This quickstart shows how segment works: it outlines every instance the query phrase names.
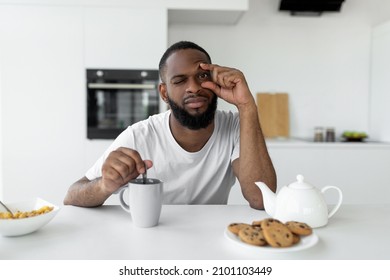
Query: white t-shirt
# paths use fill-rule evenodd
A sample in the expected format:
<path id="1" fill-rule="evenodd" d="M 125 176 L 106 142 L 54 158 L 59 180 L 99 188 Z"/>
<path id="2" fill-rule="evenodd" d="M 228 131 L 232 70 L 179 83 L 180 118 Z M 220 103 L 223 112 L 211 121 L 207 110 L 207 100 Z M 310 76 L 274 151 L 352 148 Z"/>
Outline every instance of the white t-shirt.
<path id="1" fill-rule="evenodd" d="M 170 111 L 151 116 L 147 119 L 130 126 L 118 136 L 112 144 L 91 168 L 85 174 L 89 181 L 102 176 L 101 170 L 104 161 L 110 152 L 120 147 L 127 147 L 138 151 L 142 159 L 149 159 L 153 161 L 153 167 L 147 170 L 147 177 L 156 178 L 164 182 L 164 204 L 227 204 L 229 193 L 236 180 L 231 162 L 239 157 L 239 120 L 238 113 L 226 112 L 217 110 L 215 116 L 215 124 L 213 133 L 203 148 L 197 152 L 187 152 L 177 143 L 172 134 L 169 125 Z"/>

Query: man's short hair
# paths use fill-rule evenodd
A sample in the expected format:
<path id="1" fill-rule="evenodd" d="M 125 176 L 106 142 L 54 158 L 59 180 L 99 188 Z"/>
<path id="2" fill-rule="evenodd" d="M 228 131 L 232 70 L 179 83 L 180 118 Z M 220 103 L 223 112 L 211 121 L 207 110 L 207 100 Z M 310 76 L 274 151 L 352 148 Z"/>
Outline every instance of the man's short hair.
<path id="1" fill-rule="evenodd" d="M 198 45 L 192 42 L 188 41 L 180 41 L 170 46 L 165 52 L 161 58 L 159 64 L 159 72 L 160 78 L 163 82 L 163 74 L 166 64 L 166 62 L 169 56 L 179 50 L 190 49 L 195 49 L 200 51 L 204 53 L 207 57 L 209 63 L 211 63 L 211 59 L 207 51 Z"/>

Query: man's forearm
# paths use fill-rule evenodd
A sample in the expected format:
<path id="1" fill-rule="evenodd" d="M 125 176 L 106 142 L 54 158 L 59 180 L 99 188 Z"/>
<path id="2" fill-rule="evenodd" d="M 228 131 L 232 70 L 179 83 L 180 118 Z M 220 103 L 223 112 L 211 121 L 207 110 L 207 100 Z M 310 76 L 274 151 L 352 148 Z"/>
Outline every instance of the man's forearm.
<path id="1" fill-rule="evenodd" d="M 239 175 L 239 179 L 242 189 L 243 194 L 253 208 L 260 209 L 264 209 L 261 191 L 253 182 L 261 181 L 268 185 L 272 191 L 276 191 L 276 174 L 271 160 L 269 156 L 258 118 L 258 112 L 255 102 L 243 108 L 239 108 L 240 120 L 240 142 Z"/>
<path id="2" fill-rule="evenodd" d="M 90 181 L 85 177 L 83 178 L 74 183 L 69 189 L 66 196 L 64 200 L 64 205 L 71 205 L 85 207 L 94 207 L 102 205 L 106 199 L 111 195 L 103 191 L 101 187 L 101 177 L 94 180 Z"/>

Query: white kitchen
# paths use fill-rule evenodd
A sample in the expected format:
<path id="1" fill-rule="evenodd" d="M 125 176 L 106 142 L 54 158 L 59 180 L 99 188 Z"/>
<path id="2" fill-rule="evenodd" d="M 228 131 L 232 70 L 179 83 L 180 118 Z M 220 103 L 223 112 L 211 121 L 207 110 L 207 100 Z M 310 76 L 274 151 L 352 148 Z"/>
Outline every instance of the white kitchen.
<path id="1" fill-rule="evenodd" d="M 254 98 L 260 93 L 288 93 L 288 136 L 266 138 L 267 147 L 276 170 L 279 188 L 294 182 L 298 174 L 302 174 L 306 180 L 319 188 L 329 185 L 339 186 L 343 193 L 343 205 L 375 205 L 376 209 L 382 205 L 390 205 L 390 120 L 390 76 L 390 2 L 386 0 L 344 0 L 339 11 L 325 11 L 318 13 L 294 13 L 279 9 L 280 0 L 117 0 L 113 1 L 93 0 L 0 0 L 0 201 L 14 201 L 39 197 L 62 207 L 64 197 L 70 185 L 81 178 L 111 143 L 113 139 L 88 139 L 87 134 L 87 106 L 86 69 L 158 69 L 159 59 L 169 45 L 181 40 L 189 40 L 197 43 L 208 51 L 214 63 L 239 69 L 244 73 Z M 331 128 L 335 130 L 335 142 L 314 142 L 315 127 Z M 342 136 L 343 131 L 359 131 L 367 133 L 368 138 L 361 142 L 344 142 Z M 228 205 L 247 205 L 237 182 L 231 191 Z M 218 109 L 236 111 L 235 107 L 220 100 Z M 335 204 L 337 198 L 332 192 L 326 197 L 328 204 Z M 113 196 L 107 202 L 108 206 L 118 204 L 118 196 Z M 224 254 L 217 254 L 215 258 L 222 259 Z M 384 251 L 380 258 L 387 258 Z M 160 103 L 161 110 L 167 109 Z M 374 253 L 367 258 L 375 258 Z"/>
<path id="2" fill-rule="evenodd" d="M 70 184 L 79 179 L 109 145 L 111 140 L 89 140 L 86 136 L 86 105 L 85 68 L 137 69 L 156 69 L 160 56 L 168 45 L 180 40 L 192 40 L 208 50 L 214 63 L 235 67 L 244 72 L 254 96 L 257 92 L 289 93 L 290 124 L 290 137 L 311 139 L 317 126 L 334 127 L 338 138 L 344 130 L 366 131 L 373 142 L 360 144 L 318 143 L 269 139 L 269 149 L 277 171 L 279 186 L 293 182 L 297 174 L 302 172 L 312 184 L 323 185 L 332 184 L 345 188 L 345 203 L 389 203 L 390 195 L 389 181 L 390 151 L 388 144 L 374 142 L 390 142 L 389 112 L 386 107 L 390 97 L 383 93 L 389 88 L 384 68 L 389 61 L 385 49 L 386 37 L 379 34 L 390 18 L 390 5 L 385 1 L 345 1 L 340 12 L 324 13 L 319 16 L 294 16 L 278 10 L 278 1 L 115 1 L 108 4 L 103 1 L 31 1 L 1 1 L 1 62 L 0 66 L 1 118 L 1 164 L 0 197 L 7 201 L 38 196 L 60 204 Z M 232 188 L 231 203 L 242 203 L 238 188 Z M 220 110 L 236 110 L 233 106 L 219 101 Z"/>

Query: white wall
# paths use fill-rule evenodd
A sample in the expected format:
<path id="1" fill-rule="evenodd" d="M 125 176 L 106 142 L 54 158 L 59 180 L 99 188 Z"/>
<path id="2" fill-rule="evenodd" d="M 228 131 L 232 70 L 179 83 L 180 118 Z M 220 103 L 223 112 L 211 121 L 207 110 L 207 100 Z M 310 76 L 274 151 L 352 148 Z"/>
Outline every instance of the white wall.
<path id="1" fill-rule="evenodd" d="M 390 3 L 386 0 L 353 0 L 345 1 L 341 13 L 328 13 L 318 17 L 292 17 L 287 13 L 278 12 L 279 1 L 269 0 L 250 0 L 248 12 L 244 14 L 239 23 L 235 26 L 199 25 L 171 25 L 169 29 L 169 44 L 181 40 L 190 40 L 198 43 L 209 51 L 214 63 L 239 68 L 245 73 L 253 94 L 260 92 L 287 92 L 290 96 L 290 123 L 292 136 L 312 137 L 314 126 L 334 126 L 337 134 L 346 129 L 369 131 L 370 55 L 372 27 L 382 20 L 390 18 Z M 222 102 L 220 108 L 232 108 Z"/>

